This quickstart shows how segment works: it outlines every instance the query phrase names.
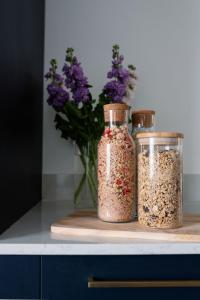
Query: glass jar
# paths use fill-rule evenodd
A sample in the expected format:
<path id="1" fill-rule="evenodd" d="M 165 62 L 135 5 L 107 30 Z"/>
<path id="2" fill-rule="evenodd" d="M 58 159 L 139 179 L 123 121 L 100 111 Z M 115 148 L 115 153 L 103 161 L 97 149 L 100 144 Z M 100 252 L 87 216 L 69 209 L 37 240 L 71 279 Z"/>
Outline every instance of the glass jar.
<path id="1" fill-rule="evenodd" d="M 132 137 L 135 139 L 137 133 L 139 132 L 154 131 L 155 129 L 155 111 L 153 110 L 149 110 L 145 109 L 147 110 L 141 110 L 133 111 L 132 114 Z M 138 210 L 138 205 L 136 202 L 136 218 L 138 215 L 137 208 Z M 138 185 L 137 184 L 137 180 L 136 181 L 136 185 Z M 136 191 L 137 189 L 137 187 L 138 186 L 136 186 Z M 136 201 L 137 203 L 137 199 L 136 197 Z M 137 157 L 137 154 L 136 155 Z"/>
<path id="2" fill-rule="evenodd" d="M 104 109 L 105 129 L 98 145 L 98 215 L 101 220 L 109 222 L 127 222 L 133 219 L 135 212 L 135 185 L 136 173 L 135 152 L 136 148 L 133 140 L 128 131 L 129 108 L 126 104 L 118 103 L 110 104 L 104 105 Z"/>
<path id="3" fill-rule="evenodd" d="M 182 148 L 183 134 L 172 132 L 143 132 L 136 135 L 137 141 L 137 164 L 138 176 L 137 180 L 138 190 L 138 220 L 140 224 L 157 228 L 176 228 L 182 226 L 182 174 L 183 170 L 182 163 Z"/>
<path id="4" fill-rule="evenodd" d="M 136 111 L 133 111 L 132 114 L 132 136 L 135 137 L 135 135 L 139 132 L 148 131 L 154 131 L 155 129 L 155 111 L 153 110 L 140 110 Z"/>

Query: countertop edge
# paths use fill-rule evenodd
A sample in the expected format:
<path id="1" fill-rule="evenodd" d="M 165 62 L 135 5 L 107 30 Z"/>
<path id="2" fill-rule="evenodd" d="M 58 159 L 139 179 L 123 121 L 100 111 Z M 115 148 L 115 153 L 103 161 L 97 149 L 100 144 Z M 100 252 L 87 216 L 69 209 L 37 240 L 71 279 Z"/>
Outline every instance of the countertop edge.
<path id="1" fill-rule="evenodd" d="M 146 243 L 138 244 L 93 244 L 95 245 L 89 244 L 9 244 L 3 243 L 5 244 L 1 244 L 0 251 L 0 255 L 195 255 L 200 255 L 200 243 L 186 243 L 174 244 L 170 243 L 154 244 Z"/>

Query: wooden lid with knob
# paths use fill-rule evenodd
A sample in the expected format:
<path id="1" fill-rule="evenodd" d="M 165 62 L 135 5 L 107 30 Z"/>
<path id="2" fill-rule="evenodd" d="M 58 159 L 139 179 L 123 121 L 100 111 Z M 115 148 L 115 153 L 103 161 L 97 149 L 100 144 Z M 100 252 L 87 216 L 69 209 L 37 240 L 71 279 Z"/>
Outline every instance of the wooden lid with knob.
<path id="1" fill-rule="evenodd" d="M 105 122 L 108 122 L 112 120 L 114 122 L 122 122 L 126 120 L 127 112 L 128 111 L 129 113 L 130 108 L 127 104 L 123 103 L 110 103 L 112 104 L 108 104 L 104 105 L 104 116 Z"/>
<path id="2" fill-rule="evenodd" d="M 154 126 L 154 119 L 155 111 L 153 110 L 145 110 L 146 109 L 142 110 L 134 111 L 132 113 L 132 123 L 133 127 L 139 127 L 150 128 Z"/>

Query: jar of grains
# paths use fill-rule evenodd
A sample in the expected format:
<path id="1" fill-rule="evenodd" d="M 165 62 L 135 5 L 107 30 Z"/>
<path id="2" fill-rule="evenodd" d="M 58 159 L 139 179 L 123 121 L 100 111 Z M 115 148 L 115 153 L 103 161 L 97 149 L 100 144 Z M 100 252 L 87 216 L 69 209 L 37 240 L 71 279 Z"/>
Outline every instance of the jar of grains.
<path id="1" fill-rule="evenodd" d="M 157 228 L 174 228 L 182 226 L 182 148 L 183 134 L 172 132 L 141 132 L 136 135 L 137 141 L 137 147 L 138 191 L 138 220 L 140 224 Z"/>
<path id="2" fill-rule="evenodd" d="M 98 215 L 101 220 L 109 222 L 127 222 L 133 219 L 135 211 L 135 181 L 136 173 L 135 152 L 136 148 L 133 140 L 128 131 L 129 107 L 123 103 L 116 103 L 114 104 L 110 104 L 104 105 L 105 130 L 98 145 Z"/>

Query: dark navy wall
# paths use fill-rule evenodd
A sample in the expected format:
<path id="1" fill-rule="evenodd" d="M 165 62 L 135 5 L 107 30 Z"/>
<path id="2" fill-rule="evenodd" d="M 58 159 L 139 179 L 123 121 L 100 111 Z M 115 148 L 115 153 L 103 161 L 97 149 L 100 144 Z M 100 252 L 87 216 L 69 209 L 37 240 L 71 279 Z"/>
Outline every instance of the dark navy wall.
<path id="1" fill-rule="evenodd" d="M 41 199 L 42 148 L 42 118 L 43 68 L 44 23 L 44 0 L 1 0 L 0 17 L 0 106 L 0 200 L 0 233 L 10 225 Z"/>

